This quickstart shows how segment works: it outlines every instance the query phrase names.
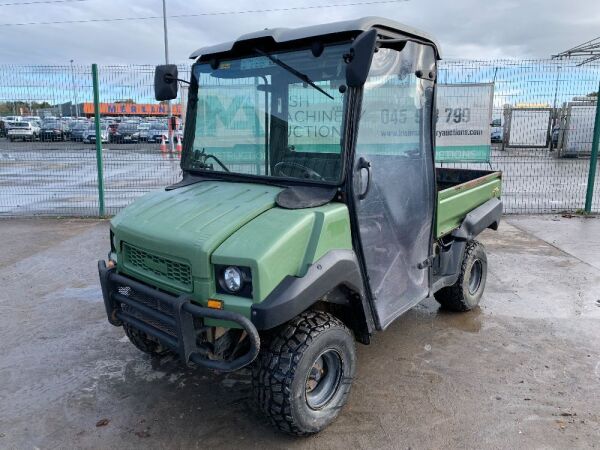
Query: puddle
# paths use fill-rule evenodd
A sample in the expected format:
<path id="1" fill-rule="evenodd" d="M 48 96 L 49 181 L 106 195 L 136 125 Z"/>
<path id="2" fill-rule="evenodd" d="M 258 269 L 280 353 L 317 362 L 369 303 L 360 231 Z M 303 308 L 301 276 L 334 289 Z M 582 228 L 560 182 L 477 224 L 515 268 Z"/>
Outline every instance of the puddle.
<path id="1" fill-rule="evenodd" d="M 438 309 L 437 316 L 442 323 L 447 326 L 453 328 L 466 332 L 477 333 L 481 330 L 483 314 L 480 307 L 478 306 L 467 312 L 455 312 L 447 311 L 441 308 Z"/>
<path id="2" fill-rule="evenodd" d="M 481 330 L 484 314 L 479 306 L 470 311 L 464 312 L 454 312 L 443 309 L 433 298 L 429 298 L 414 307 L 409 313 L 415 315 L 417 319 L 424 320 L 432 320 L 442 325 L 442 328 L 452 328 L 471 333 L 477 333 Z"/>

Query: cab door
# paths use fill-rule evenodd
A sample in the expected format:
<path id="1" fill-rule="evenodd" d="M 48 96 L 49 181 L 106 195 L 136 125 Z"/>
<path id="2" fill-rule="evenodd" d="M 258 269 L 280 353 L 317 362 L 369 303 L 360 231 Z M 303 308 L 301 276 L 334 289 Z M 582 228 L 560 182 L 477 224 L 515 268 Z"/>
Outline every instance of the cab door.
<path id="1" fill-rule="evenodd" d="M 431 253 L 433 220 L 435 200 L 434 183 L 435 172 L 432 139 L 432 113 L 434 94 L 434 80 L 436 59 L 432 47 L 408 41 L 402 50 L 382 49 L 375 53 L 369 75 L 363 89 L 353 165 L 353 193 L 359 244 L 376 317 L 380 328 L 384 328 L 401 314 L 429 295 L 429 257 Z"/>

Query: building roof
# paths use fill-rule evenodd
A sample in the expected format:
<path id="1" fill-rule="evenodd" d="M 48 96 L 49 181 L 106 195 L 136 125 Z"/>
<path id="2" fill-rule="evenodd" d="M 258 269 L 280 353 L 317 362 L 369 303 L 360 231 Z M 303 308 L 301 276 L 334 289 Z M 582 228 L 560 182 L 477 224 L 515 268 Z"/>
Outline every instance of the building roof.
<path id="1" fill-rule="evenodd" d="M 318 36 L 336 33 L 351 32 L 353 31 L 360 32 L 368 30 L 374 27 L 429 41 L 435 45 L 438 57 L 440 57 L 440 48 L 436 41 L 431 36 L 426 33 L 411 27 L 389 19 L 378 17 L 365 17 L 359 19 L 316 25 L 298 28 L 280 28 L 266 29 L 242 35 L 235 40 L 219 44 L 199 48 L 190 55 L 191 60 L 204 55 L 216 54 L 230 51 L 236 42 L 247 41 L 267 37 L 271 37 L 276 43 L 280 43 L 309 38 L 313 36 Z"/>

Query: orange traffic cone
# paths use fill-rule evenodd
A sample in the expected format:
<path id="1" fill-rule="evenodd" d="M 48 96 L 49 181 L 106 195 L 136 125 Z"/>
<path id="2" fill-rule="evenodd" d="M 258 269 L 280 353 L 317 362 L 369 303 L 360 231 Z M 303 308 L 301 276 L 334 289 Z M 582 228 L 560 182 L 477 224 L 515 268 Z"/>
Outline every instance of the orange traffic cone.
<path id="1" fill-rule="evenodd" d="M 182 151 L 182 145 L 181 138 L 182 137 L 178 136 L 175 138 L 177 139 L 176 150 L 179 153 L 183 152 Z"/>
<path id="2" fill-rule="evenodd" d="M 167 147 L 166 142 L 164 135 L 162 135 L 161 138 L 160 150 L 161 152 L 165 152 L 167 151 Z"/>

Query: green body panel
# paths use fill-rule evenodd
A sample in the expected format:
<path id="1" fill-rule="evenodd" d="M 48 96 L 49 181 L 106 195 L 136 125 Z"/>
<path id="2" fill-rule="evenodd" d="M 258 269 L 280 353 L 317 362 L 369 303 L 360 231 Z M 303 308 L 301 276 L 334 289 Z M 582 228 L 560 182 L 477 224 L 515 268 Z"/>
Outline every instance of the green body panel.
<path id="1" fill-rule="evenodd" d="M 111 224 L 118 271 L 146 283 L 174 294 L 187 294 L 198 303 L 205 305 L 208 298 L 223 300 L 225 310 L 237 312 L 249 318 L 252 304 L 263 301 L 286 276 L 303 277 L 311 264 L 333 249 L 353 249 L 349 213 L 346 205 L 333 202 L 323 206 L 294 210 L 277 207 L 275 200 L 282 188 L 258 184 L 217 181 L 207 181 L 168 191 L 163 190 L 150 193 L 136 201 L 112 219 Z M 458 227 L 467 213 L 491 198 L 500 196 L 501 173 L 494 173 L 439 191 L 435 234 L 438 238 Z M 214 265 L 236 265 L 249 267 L 252 274 L 253 289 L 251 298 L 217 293 Z M 186 268 L 187 278 L 185 283 L 174 282 L 164 274 L 167 267 Z M 123 250 L 131 246 L 143 255 L 136 258 L 144 264 L 135 264 L 136 257 Z M 235 324 L 206 320 L 207 325 L 235 327 Z"/>
<path id="2" fill-rule="evenodd" d="M 163 190 L 150 193 L 139 199 L 114 217 L 111 222 L 111 228 L 114 234 L 114 246 L 117 250 L 118 271 L 175 294 L 188 293 L 203 304 L 214 290 L 214 275 L 210 260 L 211 254 L 221 243 L 249 221 L 275 206 L 275 198 L 282 188 L 256 184 L 207 181 L 168 191 Z M 129 263 L 123 252 L 123 242 L 153 255 L 187 265 L 191 268 L 192 283 L 189 288 L 183 288 L 147 270 L 141 270 Z M 232 310 L 247 311 L 251 303 L 249 299 L 234 297 L 228 300 Z"/>
<path id="3" fill-rule="evenodd" d="M 330 250 L 339 249 L 352 249 L 351 233 L 348 209 L 344 204 L 331 203 L 320 207 L 292 210 L 277 208 L 269 210 L 244 226 L 223 243 L 213 254 L 211 263 L 227 265 L 234 264 L 251 267 L 253 279 L 253 301 L 260 302 L 288 275 L 300 277 L 305 274 L 309 266 Z"/>
<path id="4" fill-rule="evenodd" d="M 113 255 L 119 272 L 174 294 L 188 294 L 197 302 L 205 305 L 208 298 L 224 300 L 224 309 L 250 317 L 250 309 L 253 303 L 262 301 L 286 275 L 302 276 L 310 265 L 331 249 L 352 249 L 349 215 L 347 206 L 334 202 L 320 207 L 292 210 L 276 207 L 275 199 L 281 188 L 257 184 L 208 181 L 168 191 L 163 190 L 150 193 L 139 199 L 112 219 L 113 244 L 116 251 Z M 253 299 L 217 293 L 213 264 L 229 264 L 251 267 L 253 281 Z M 175 283 L 158 273 L 167 267 L 163 261 L 190 268 L 190 285 Z M 143 269 L 133 263 L 134 259 L 124 249 L 129 246 L 152 257 L 137 258 L 144 261 Z M 206 325 L 236 326 L 225 322 L 207 321 Z"/>
<path id="5" fill-rule="evenodd" d="M 499 198 L 501 194 L 501 172 L 495 172 L 488 175 L 442 190 L 438 192 L 435 237 L 439 238 L 447 234 L 459 226 L 468 213 L 492 198 L 496 197 Z"/>

